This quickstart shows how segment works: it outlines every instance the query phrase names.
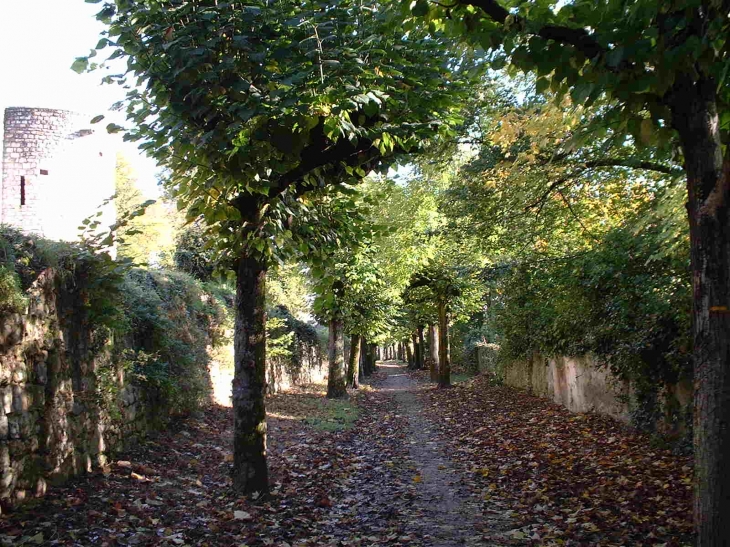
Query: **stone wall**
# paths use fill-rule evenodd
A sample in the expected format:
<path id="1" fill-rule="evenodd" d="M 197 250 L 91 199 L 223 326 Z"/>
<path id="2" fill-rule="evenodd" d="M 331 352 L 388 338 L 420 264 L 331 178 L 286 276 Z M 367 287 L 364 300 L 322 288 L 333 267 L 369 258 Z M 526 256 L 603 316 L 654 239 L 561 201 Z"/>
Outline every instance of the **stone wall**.
<path id="1" fill-rule="evenodd" d="M 104 466 L 111 454 L 167 423 L 171 413 L 153 389 L 146 390 L 125 378 L 121 355 L 124 349 L 133 347 L 130 340 L 119 340 L 113 345 L 93 329 L 82 294 L 65 290 L 64 277 L 52 269 L 45 269 L 27 291 L 28 305 L 24 313 L 0 313 L 0 507 L 7 508 L 27 498 L 43 495 L 49 484 Z M 299 341 L 296 359 L 270 362 L 267 367 L 267 379 L 271 393 L 295 384 L 322 380 L 326 372 L 320 346 Z M 209 336 L 205 353 L 211 358 L 208 371 L 211 401 L 230 406 L 232 371 L 232 344 L 214 347 Z"/>
<path id="2" fill-rule="evenodd" d="M 321 346 L 298 341 L 297 348 L 298 356 L 294 359 L 269 359 L 267 363 L 266 375 L 267 383 L 267 393 L 272 394 L 285 390 L 293 386 L 311 383 L 319 383 L 326 379 L 328 371 Z M 233 367 L 233 346 L 231 345 L 218 352 L 209 366 L 209 370 L 213 392 L 211 397 L 215 403 L 225 406 L 232 406 L 231 395 L 234 372 Z"/>
<path id="3" fill-rule="evenodd" d="M 0 485 L 0 504 L 6 507 L 31 496 L 43 495 L 49 482 L 62 480 L 71 475 L 82 473 L 104 464 L 110 450 L 143 435 L 158 416 L 140 388 L 125 384 L 122 373 L 114 367 L 108 347 L 102 343 L 98 348 L 89 330 L 83 328 L 85 311 L 83 307 L 67 298 L 59 291 L 55 271 L 50 269 L 43 272 L 28 292 L 29 300 L 27 313 L 0 316 L 0 467 L 2 474 Z M 105 381 L 98 373 L 101 367 L 112 371 L 112 391 L 113 405 L 103 399 L 100 383 Z"/>
<path id="4" fill-rule="evenodd" d="M 479 347 L 477 353 L 480 371 L 487 371 L 499 375 L 506 385 L 526 390 L 536 395 L 550 399 L 574 412 L 596 412 L 629 423 L 638 406 L 632 383 L 616 378 L 607 367 L 599 367 L 592 356 L 545 358 L 536 354 L 532 359 L 502 363 L 497 359 L 495 347 Z M 659 390 L 656 430 L 670 436 L 678 436 L 683 433 L 685 425 L 677 416 L 683 415 L 692 405 L 692 387 L 686 383 L 662 386 Z"/>
<path id="5" fill-rule="evenodd" d="M 67 111 L 36 108 L 7 108 L 4 119 L 4 148 L 2 166 L 2 183 L 0 187 L 0 223 L 12 225 L 27 233 L 34 233 L 54 239 L 71 241 L 78 238 L 78 227 L 83 219 L 95 213 L 105 200 L 114 194 L 115 155 L 108 137 L 90 130 L 89 116 Z M 115 218 L 114 206 L 108 203 L 102 210 L 102 217 L 97 219 L 105 226 L 112 224 Z"/>

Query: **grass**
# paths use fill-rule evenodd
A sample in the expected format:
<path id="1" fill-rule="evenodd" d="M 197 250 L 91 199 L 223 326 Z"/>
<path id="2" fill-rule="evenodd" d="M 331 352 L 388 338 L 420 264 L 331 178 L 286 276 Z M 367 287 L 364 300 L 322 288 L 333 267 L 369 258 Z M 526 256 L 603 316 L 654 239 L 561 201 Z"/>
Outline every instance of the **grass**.
<path id="1" fill-rule="evenodd" d="M 326 399 L 326 386 L 322 384 L 310 384 L 291 388 L 283 393 L 272 396 L 267 402 L 268 414 L 275 418 L 300 421 L 320 431 L 338 431 L 352 428 L 359 417 L 360 411 L 357 402 L 354 398 L 344 399 Z"/>
<path id="2" fill-rule="evenodd" d="M 465 372 L 461 372 L 457 373 L 452 373 L 451 376 L 451 383 L 454 384 L 464 382 L 474 377 L 474 374 L 464 373 Z"/>
<path id="3" fill-rule="evenodd" d="M 337 399 L 325 399 L 319 404 L 319 412 L 315 415 L 305 419 L 304 421 L 316 429 L 324 431 L 335 431 L 344 430 L 352 428 L 359 416 L 359 409 L 355 401 L 351 400 Z"/>

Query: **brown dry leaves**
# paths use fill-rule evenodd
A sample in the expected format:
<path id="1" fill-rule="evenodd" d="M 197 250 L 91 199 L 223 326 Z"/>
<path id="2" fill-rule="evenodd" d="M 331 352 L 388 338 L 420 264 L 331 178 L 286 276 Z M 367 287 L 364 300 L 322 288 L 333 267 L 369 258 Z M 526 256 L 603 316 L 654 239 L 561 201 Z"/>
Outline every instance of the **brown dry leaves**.
<path id="1" fill-rule="evenodd" d="M 659 546 L 690 545 L 692 541 L 691 494 L 692 461 L 688 458 L 677 456 L 666 450 L 652 448 L 650 439 L 609 418 L 588 414 L 574 414 L 550 402 L 507 387 L 489 387 L 487 377 L 478 378 L 449 390 L 425 389 L 423 395 L 428 417 L 440 427 L 443 442 L 450 444 L 452 457 L 465 473 L 471 473 L 473 487 L 481 490 L 487 507 L 492 494 L 511 500 L 514 514 L 520 525 L 515 537 L 533 540 L 535 545 L 644 545 Z"/>
<path id="2" fill-rule="evenodd" d="M 411 469 L 402 471 L 402 481 L 394 480 L 385 463 L 398 449 L 387 436 L 372 445 L 346 426 L 350 411 L 358 408 L 358 399 L 369 397 L 367 390 L 348 401 L 326 402 L 321 386 L 296 389 L 269 399 L 272 415 L 269 419 L 271 493 L 254 499 L 239 498 L 230 491 L 232 416 L 229 408 L 213 406 L 195 417 L 177 423 L 94 474 L 51 489 L 48 497 L 26 505 L 0 520 L 0 544 L 91 545 L 106 547 L 127 545 L 266 546 L 289 547 L 332 546 L 419 545 L 403 533 L 392 509 L 374 503 L 371 493 L 381 490 L 391 499 L 400 497 L 405 505 L 409 499 L 401 494 L 410 487 Z M 375 412 L 377 404 L 365 401 L 364 406 Z M 391 484 L 386 491 L 383 482 Z"/>

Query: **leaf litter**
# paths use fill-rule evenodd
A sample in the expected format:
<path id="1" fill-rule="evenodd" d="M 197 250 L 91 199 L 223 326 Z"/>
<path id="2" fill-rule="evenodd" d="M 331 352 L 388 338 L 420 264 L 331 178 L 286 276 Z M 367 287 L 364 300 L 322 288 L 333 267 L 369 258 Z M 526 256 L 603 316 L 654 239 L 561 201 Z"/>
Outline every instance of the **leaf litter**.
<path id="1" fill-rule="evenodd" d="M 514 390 L 490 387 L 481 378 L 446 391 L 418 385 L 392 366 L 381 367 L 371 383 L 345 401 L 326 401 L 322 386 L 304 386 L 268 399 L 271 493 L 242 499 L 231 492 L 232 409 L 212 405 L 118 456 L 116 461 L 92 474 L 51 489 L 46 498 L 32 501 L 0 519 L 0 545 L 97 545 L 106 547 L 133 545 L 259 546 L 296 547 L 312 546 L 543 545 L 683 545 L 691 542 L 689 517 L 691 461 L 650 447 L 647 439 L 610 420 L 594 416 L 575 415 L 545 401 Z"/>
<path id="2" fill-rule="evenodd" d="M 690 457 L 677 455 L 666 449 L 655 448 L 652 439 L 611 418 L 592 414 L 575 414 L 552 402 L 509 387 L 491 386 L 488 376 L 478 376 L 451 389 L 439 390 L 426 386 L 424 374 L 413 373 L 422 383 L 420 395 L 430 420 L 440 432 L 441 441 L 448 445 L 451 459 L 463 472 L 471 475 L 471 488 L 481 492 L 486 508 L 495 495 L 509 501 L 516 523 L 514 537 L 531 540 L 534 545 L 667 546 L 693 545 L 692 518 L 692 461 Z"/>

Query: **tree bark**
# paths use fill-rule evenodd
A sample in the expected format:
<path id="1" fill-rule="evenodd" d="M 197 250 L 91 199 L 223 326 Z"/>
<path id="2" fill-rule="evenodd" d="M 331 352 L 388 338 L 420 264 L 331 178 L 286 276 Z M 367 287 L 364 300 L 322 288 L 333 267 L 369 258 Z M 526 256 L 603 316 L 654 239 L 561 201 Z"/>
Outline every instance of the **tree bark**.
<path id="1" fill-rule="evenodd" d="M 414 359 L 413 352 L 412 350 L 410 341 L 404 341 L 404 346 L 405 344 L 407 362 L 408 364 L 408 368 L 413 368 L 414 364 Z"/>
<path id="2" fill-rule="evenodd" d="M 329 327 L 328 352 L 328 361 L 329 365 L 328 372 L 327 398 L 342 398 L 347 396 L 345 379 L 343 325 L 340 318 L 336 317 L 330 320 Z"/>
<path id="3" fill-rule="evenodd" d="M 438 302 L 439 336 L 439 379 L 438 386 L 444 388 L 450 386 L 450 376 L 451 372 L 450 367 L 448 340 L 448 320 L 445 302 Z"/>
<path id="4" fill-rule="evenodd" d="M 695 484 L 694 514 L 697 533 L 697 546 L 730 545 L 730 520 L 726 517 L 730 504 L 730 473 L 726 472 L 730 464 L 730 161 L 723 157 L 716 100 L 716 82 L 708 78 L 701 78 L 693 82 L 689 77 L 676 80 L 669 101 L 672 112 L 672 122 L 679 135 L 684 154 L 687 179 L 693 285 L 693 312 L 695 405 L 694 416 Z"/>
<path id="5" fill-rule="evenodd" d="M 232 384 L 232 395 L 234 419 L 234 439 L 233 488 L 241 493 L 264 492 L 268 491 L 268 471 L 266 457 L 266 422 L 265 399 L 266 384 L 265 289 L 266 267 L 262 260 L 246 256 L 240 259 L 237 269 L 236 312 L 234 338 L 234 378 Z"/>
<path id="6" fill-rule="evenodd" d="M 418 341 L 418 345 L 419 349 L 418 353 L 419 357 L 419 361 L 417 365 L 417 369 L 421 370 L 425 369 L 425 351 L 424 328 L 423 324 L 417 327 Z"/>
<path id="7" fill-rule="evenodd" d="M 350 350 L 347 374 L 347 385 L 355 389 L 359 388 L 359 373 L 360 351 L 360 335 L 351 335 Z"/>
<path id="8" fill-rule="evenodd" d="M 429 325 L 428 328 L 429 335 L 428 336 L 429 345 L 430 367 L 430 380 L 437 383 L 439 376 L 439 359 L 438 355 L 439 351 L 439 347 L 437 329 L 436 325 Z"/>
<path id="9" fill-rule="evenodd" d="M 411 335 L 411 342 L 413 354 L 413 361 L 410 366 L 411 369 L 417 369 L 419 361 L 418 350 L 417 335 L 414 331 Z"/>
<path id="10" fill-rule="evenodd" d="M 371 346 L 364 337 L 361 337 L 361 351 L 363 356 L 362 363 L 363 372 L 366 377 L 371 376 L 373 371 L 372 366 L 372 350 Z"/>
<path id="11" fill-rule="evenodd" d="M 359 382 L 363 382 L 365 378 L 365 354 L 366 352 L 365 341 L 363 337 L 360 337 L 360 342 L 359 347 L 360 347 L 359 370 Z"/>

